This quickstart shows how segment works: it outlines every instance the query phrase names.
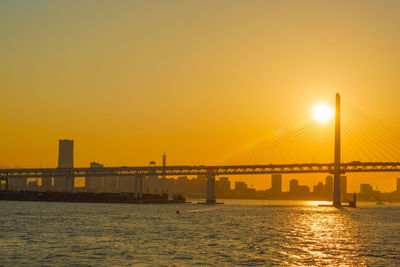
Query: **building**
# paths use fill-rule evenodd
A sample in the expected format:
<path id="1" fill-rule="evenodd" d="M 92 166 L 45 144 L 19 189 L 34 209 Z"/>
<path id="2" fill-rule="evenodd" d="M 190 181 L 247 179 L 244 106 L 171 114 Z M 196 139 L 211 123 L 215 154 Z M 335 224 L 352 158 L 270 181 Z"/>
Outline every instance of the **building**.
<path id="1" fill-rule="evenodd" d="M 228 177 L 220 177 L 218 181 L 216 181 L 216 193 L 226 194 L 230 193 L 231 189 L 231 182 L 230 182 Z"/>
<path id="2" fill-rule="evenodd" d="M 28 181 L 27 186 L 27 190 L 30 191 L 39 191 L 39 188 L 38 179 L 33 179 L 35 180 Z"/>
<path id="3" fill-rule="evenodd" d="M 74 141 L 72 140 L 59 140 L 59 147 L 58 164 L 57 168 L 74 168 L 74 163 L 73 165 L 74 160 L 73 155 L 74 151 L 73 150 Z M 72 191 L 74 187 L 74 177 L 55 177 L 54 182 L 54 189 L 57 191 Z"/>
<path id="4" fill-rule="evenodd" d="M 105 176 L 103 179 L 103 192 L 112 193 L 117 193 L 118 191 L 118 177 L 112 176 Z"/>
<path id="5" fill-rule="evenodd" d="M 19 191 L 23 191 L 27 189 L 27 178 L 9 178 L 9 189 L 12 190 Z"/>
<path id="6" fill-rule="evenodd" d="M 104 177 L 94 176 L 90 177 L 85 177 L 85 191 L 88 192 L 99 193 L 105 191 L 103 190 L 104 184 Z M 90 168 L 101 168 L 105 167 L 101 164 L 96 162 L 91 162 L 90 164 Z"/>
<path id="7" fill-rule="evenodd" d="M 319 182 L 318 184 L 313 187 L 313 192 L 314 196 L 315 196 L 319 198 L 323 197 L 325 192 L 325 188 L 322 182 Z"/>
<path id="8" fill-rule="evenodd" d="M 247 190 L 247 185 L 246 183 L 241 181 L 237 181 L 236 183 L 235 181 L 235 191 L 238 193 L 245 193 Z"/>
<path id="9" fill-rule="evenodd" d="M 372 186 L 369 184 L 360 184 L 360 193 L 363 194 L 370 194 L 373 190 Z"/>
<path id="10" fill-rule="evenodd" d="M 53 178 L 51 177 L 43 177 L 41 178 L 42 182 L 41 189 L 43 191 L 50 191 L 53 185 Z"/>
<path id="11" fill-rule="evenodd" d="M 294 179 L 293 179 L 289 181 L 289 192 L 296 192 L 298 185 L 298 180 Z"/>
<path id="12" fill-rule="evenodd" d="M 132 176 L 120 176 L 118 180 L 118 184 L 119 192 L 122 193 L 133 193 L 135 188 L 135 178 Z"/>
<path id="13" fill-rule="evenodd" d="M 282 193 L 282 175 L 280 174 L 273 174 L 271 177 L 271 193 L 274 195 L 278 195 Z"/>
<path id="14" fill-rule="evenodd" d="M 328 200 L 332 200 L 333 198 L 333 177 L 329 175 L 328 175 L 325 180 L 326 180 L 325 183 L 325 196 Z"/>
<path id="15" fill-rule="evenodd" d="M 308 186 L 304 185 L 299 185 L 299 184 L 298 180 L 294 179 L 293 179 L 289 181 L 289 194 L 290 194 L 292 198 L 303 197 L 305 197 L 310 191 Z"/>

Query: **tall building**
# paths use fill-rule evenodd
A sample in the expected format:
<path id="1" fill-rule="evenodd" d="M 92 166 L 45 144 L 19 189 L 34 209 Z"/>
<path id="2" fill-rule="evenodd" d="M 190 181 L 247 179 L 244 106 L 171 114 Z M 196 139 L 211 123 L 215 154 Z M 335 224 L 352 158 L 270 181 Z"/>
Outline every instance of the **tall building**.
<path id="1" fill-rule="evenodd" d="M 228 177 L 220 177 L 218 181 L 216 181 L 216 193 L 220 193 L 225 194 L 229 193 L 231 189 L 231 182 L 230 182 Z"/>
<path id="2" fill-rule="evenodd" d="M 282 175 L 280 174 L 273 174 L 271 178 L 271 192 L 276 195 L 280 194 L 282 191 Z"/>
<path id="3" fill-rule="evenodd" d="M 314 196 L 319 197 L 323 197 L 324 195 L 324 186 L 322 182 L 319 182 L 318 184 L 313 187 L 313 190 Z"/>
<path id="4" fill-rule="evenodd" d="M 292 192 L 296 192 L 298 187 L 298 180 L 294 179 L 292 179 L 291 181 L 290 179 L 289 186 L 289 191 Z"/>
<path id="5" fill-rule="evenodd" d="M 326 177 L 325 188 L 325 196 L 328 200 L 332 200 L 333 198 L 333 177 L 329 175 Z"/>
<path id="6" fill-rule="evenodd" d="M 90 176 L 92 177 L 85 177 L 85 186 L 86 192 L 88 192 L 99 193 L 105 191 L 103 190 L 104 182 L 104 177 L 94 176 Z M 90 164 L 90 168 L 101 168 L 105 167 L 101 164 L 96 162 L 91 162 Z"/>
<path id="7" fill-rule="evenodd" d="M 73 149 L 74 141 L 72 140 L 59 140 L 59 147 L 58 164 L 58 168 L 72 168 L 74 167 L 73 160 Z M 72 191 L 74 187 L 74 178 L 72 177 L 55 177 L 54 182 L 54 186 L 56 191 Z"/>

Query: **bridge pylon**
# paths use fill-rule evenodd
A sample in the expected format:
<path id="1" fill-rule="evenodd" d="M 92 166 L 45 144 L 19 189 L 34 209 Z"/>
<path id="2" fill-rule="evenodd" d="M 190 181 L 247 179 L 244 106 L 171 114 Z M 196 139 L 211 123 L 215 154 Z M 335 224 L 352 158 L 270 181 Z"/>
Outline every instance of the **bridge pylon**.
<path id="1" fill-rule="evenodd" d="M 207 176 L 207 180 L 206 197 L 206 203 L 209 204 L 214 204 L 216 203 L 215 188 L 215 175 L 208 174 Z"/>
<path id="2" fill-rule="evenodd" d="M 341 207 L 341 183 L 340 181 L 341 177 L 341 172 L 340 168 L 341 162 L 341 124 L 340 101 L 340 96 L 337 92 L 336 96 L 335 117 L 335 133 L 334 156 L 334 179 L 333 202 L 333 206 Z"/>

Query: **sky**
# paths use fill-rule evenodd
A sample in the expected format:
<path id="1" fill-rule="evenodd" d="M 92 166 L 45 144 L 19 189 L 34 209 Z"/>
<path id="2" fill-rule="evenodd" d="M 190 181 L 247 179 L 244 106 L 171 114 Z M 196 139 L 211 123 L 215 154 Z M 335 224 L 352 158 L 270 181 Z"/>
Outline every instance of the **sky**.
<path id="1" fill-rule="evenodd" d="M 216 165 L 281 129 L 285 129 L 308 116 L 313 106 L 321 101 L 333 105 L 335 93 L 339 92 L 345 104 L 381 119 L 395 128 L 399 126 L 400 70 L 400 1 L 127 1 L 126 1 L 0 1 L 0 166 L 17 167 L 53 167 L 57 166 L 58 139 L 75 139 L 75 166 L 88 166 L 93 160 L 108 166 L 146 165 L 153 160 L 160 164 L 162 152 L 167 152 L 168 164 Z M 397 173 L 384 175 L 349 176 L 349 188 L 356 191 L 360 182 L 368 182 L 386 191 L 393 190 Z M 244 179 L 258 188 L 269 187 L 268 178 Z M 303 184 L 312 185 L 325 177 L 297 176 Z M 329 161 L 334 156 L 327 152 L 322 158 Z M 389 160 L 400 161 L 396 156 Z"/>

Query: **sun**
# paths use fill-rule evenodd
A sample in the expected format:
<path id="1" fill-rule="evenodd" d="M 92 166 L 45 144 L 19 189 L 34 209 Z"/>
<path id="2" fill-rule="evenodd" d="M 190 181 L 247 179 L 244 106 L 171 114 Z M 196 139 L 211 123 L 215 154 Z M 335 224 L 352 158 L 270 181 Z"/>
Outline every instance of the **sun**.
<path id="1" fill-rule="evenodd" d="M 314 106 L 312 116 L 313 114 L 313 118 L 319 123 L 324 124 L 331 120 L 334 116 L 334 112 L 333 108 L 328 105 L 327 105 L 324 103 L 319 103 Z"/>

